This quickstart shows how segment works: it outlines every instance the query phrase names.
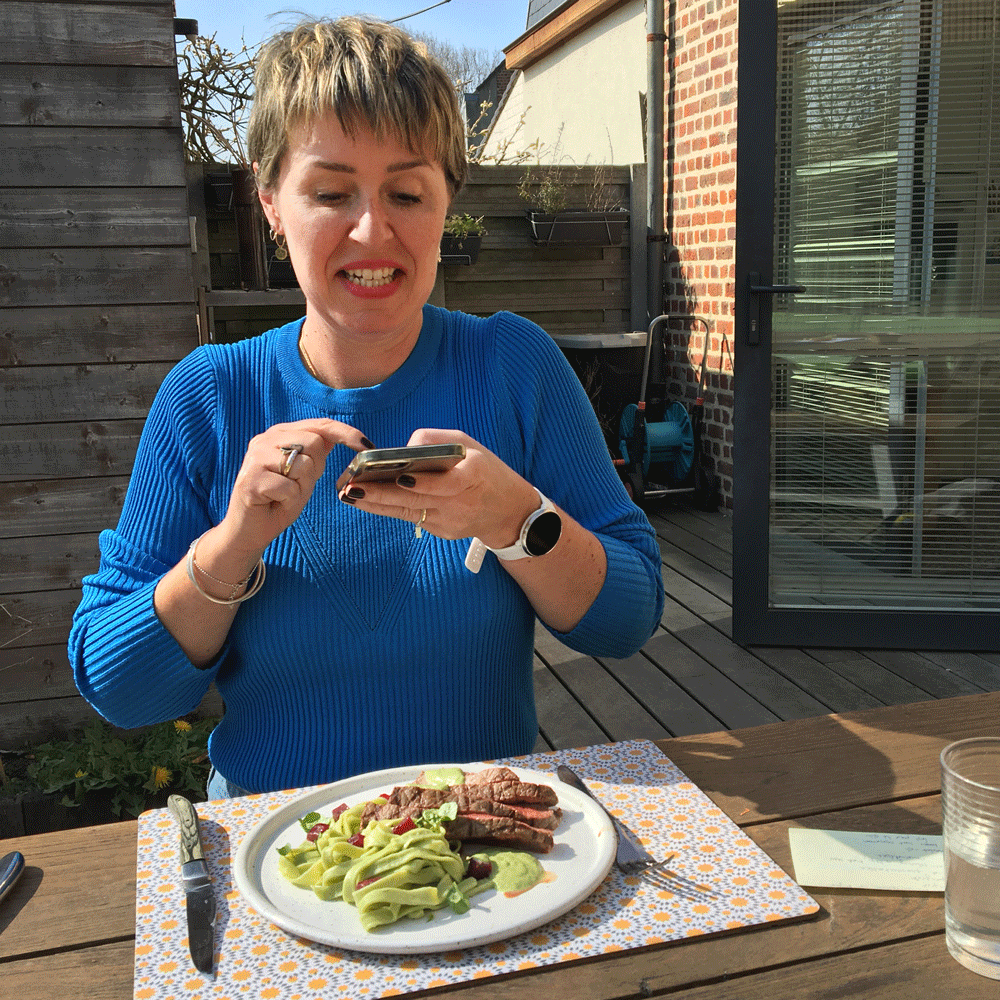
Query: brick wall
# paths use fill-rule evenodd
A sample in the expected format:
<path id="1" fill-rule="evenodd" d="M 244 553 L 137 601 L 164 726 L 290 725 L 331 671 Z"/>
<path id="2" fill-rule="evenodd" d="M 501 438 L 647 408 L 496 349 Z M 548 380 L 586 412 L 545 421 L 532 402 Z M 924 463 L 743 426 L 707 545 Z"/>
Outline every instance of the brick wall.
<path id="1" fill-rule="evenodd" d="M 705 401 L 704 461 L 720 478 L 726 504 L 731 506 L 733 457 L 733 365 L 735 270 L 738 0 L 664 0 L 668 50 L 665 71 L 665 225 L 667 236 L 664 312 L 703 317 L 709 324 Z M 697 394 L 705 338 L 702 324 L 682 324 L 690 326 L 690 333 L 677 331 L 669 335 L 665 375 L 671 395 L 691 401 Z"/>

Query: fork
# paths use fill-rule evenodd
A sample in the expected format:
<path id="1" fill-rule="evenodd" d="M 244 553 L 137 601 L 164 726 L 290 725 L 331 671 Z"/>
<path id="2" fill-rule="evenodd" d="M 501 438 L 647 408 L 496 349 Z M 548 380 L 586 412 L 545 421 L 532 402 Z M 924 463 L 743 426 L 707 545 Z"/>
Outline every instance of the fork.
<path id="1" fill-rule="evenodd" d="M 583 792 L 600 805 L 612 822 L 617 835 L 616 865 L 624 874 L 652 881 L 688 898 L 704 895 L 717 896 L 710 889 L 695 882 L 666 867 L 676 856 L 676 852 L 659 861 L 642 847 L 633 833 L 604 806 L 577 774 L 563 764 L 557 767 L 557 773 L 561 780 Z"/>

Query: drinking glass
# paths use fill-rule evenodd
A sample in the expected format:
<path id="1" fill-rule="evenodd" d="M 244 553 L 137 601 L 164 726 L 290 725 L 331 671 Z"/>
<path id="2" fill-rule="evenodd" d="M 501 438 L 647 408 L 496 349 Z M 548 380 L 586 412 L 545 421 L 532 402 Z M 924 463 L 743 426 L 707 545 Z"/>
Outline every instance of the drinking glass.
<path id="1" fill-rule="evenodd" d="M 974 973 L 1000 980 L 1000 738 L 983 737 L 962 740 L 946 746 L 941 754 L 943 831 L 945 871 L 945 910 L 947 947 L 952 956 Z"/>

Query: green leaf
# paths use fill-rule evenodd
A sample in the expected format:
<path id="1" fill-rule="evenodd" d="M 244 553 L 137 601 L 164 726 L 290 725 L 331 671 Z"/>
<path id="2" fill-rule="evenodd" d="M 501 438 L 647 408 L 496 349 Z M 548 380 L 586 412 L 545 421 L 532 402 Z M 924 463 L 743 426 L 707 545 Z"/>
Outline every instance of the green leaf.
<path id="1" fill-rule="evenodd" d="M 455 801 L 442 803 L 440 807 L 424 810 L 415 822 L 420 827 L 435 831 L 443 832 L 443 823 L 457 818 L 458 806 Z"/>
<path id="2" fill-rule="evenodd" d="M 320 814 L 316 812 L 310 812 L 299 820 L 300 824 L 307 833 L 321 818 Z"/>

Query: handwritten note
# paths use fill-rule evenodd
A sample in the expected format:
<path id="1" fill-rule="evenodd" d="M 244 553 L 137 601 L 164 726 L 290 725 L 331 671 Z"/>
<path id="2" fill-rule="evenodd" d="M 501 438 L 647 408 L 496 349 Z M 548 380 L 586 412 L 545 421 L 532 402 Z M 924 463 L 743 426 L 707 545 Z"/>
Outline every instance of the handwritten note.
<path id="1" fill-rule="evenodd" d="M 930 835 L 906 835 L 789 828 L 789 838 L 796 881 L 801 885 L 814 887 L 944 892 L 943 837 Z"/>

